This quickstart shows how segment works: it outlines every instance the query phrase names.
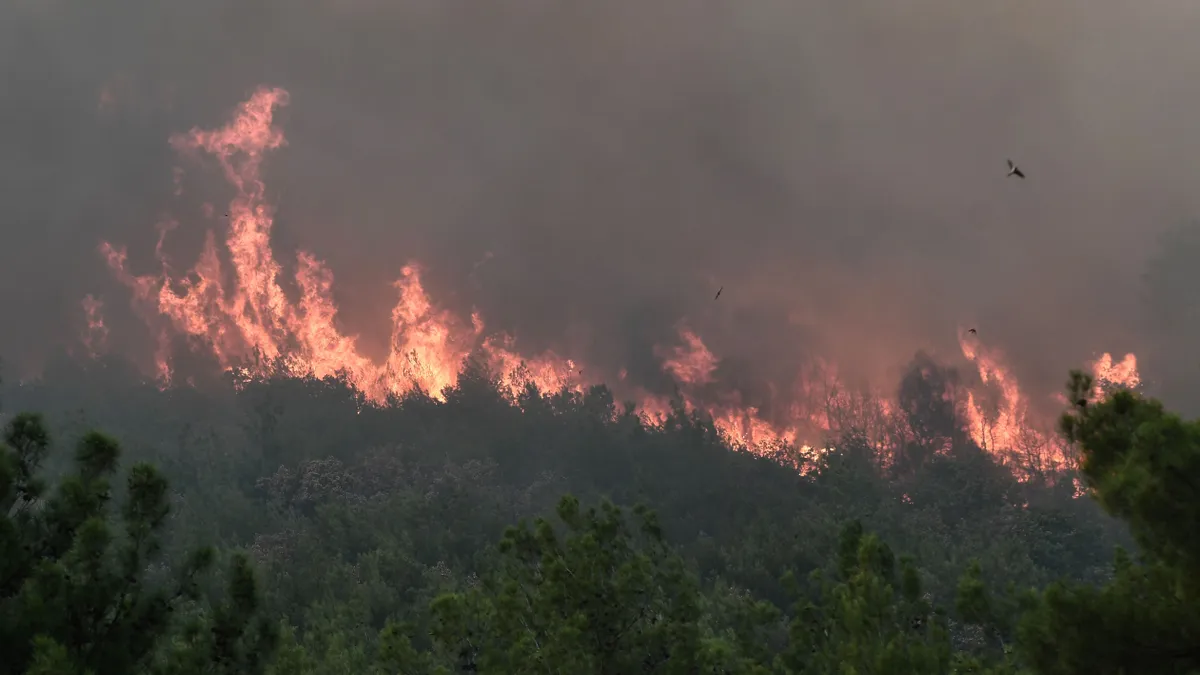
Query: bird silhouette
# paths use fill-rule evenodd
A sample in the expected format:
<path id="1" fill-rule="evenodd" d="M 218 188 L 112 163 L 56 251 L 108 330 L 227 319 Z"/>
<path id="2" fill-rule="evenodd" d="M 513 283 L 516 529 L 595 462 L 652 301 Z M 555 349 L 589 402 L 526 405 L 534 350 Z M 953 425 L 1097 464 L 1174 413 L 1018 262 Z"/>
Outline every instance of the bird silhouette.
<path id="1" fill-rule="evenodd" d="M 968 332 L 973 335 L 976 334 L 977 334 L 977 330 L 974 328 L 968 330 Z"/>
<path id="2" fill-rule="evenodd" d="M 1020 168 L 1015 165 L 1011 159 L 1007 159 L 1007 163 L 1009 170 L 1006 177 L 1016 176 L 1024 179 L 1025 175 Z"/>
<path id="3" fill-rule="evenodd" d="M 717 292 L 715 296 L 714 295 L 714 300 L 716 300 L 720 297 L 721 293 L 723 290 L 723 285 Z"/>

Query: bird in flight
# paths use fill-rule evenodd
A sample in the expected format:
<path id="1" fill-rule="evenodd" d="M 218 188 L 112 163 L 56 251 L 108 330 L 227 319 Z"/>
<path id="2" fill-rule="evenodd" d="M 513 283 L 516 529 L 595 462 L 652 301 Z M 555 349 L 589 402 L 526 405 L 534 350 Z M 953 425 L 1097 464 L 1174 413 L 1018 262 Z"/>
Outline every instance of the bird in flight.
<path id="1" fill-rule="evenodd" d="M 1015 165 L 1011 159 L 1007 159 L 1007 163 L 1009 170 L 1006 177 L 1017 176 L 1023 179 L 1025 178 L 1025 174 L 1021 170 L 1020 168 Z"/>
<path id="2" fill-rule="evenodd" d="M 977 334 L 977 330 L 975 328 L 971 328 L 968 332 L 973 335 L 976 334 Z"/>
<path id="3" fill-rule="evenodd" d="M 714 300 L 716 300 L 720 297 L 721 293 L 723 290 L 723 285 L 717 292 L 715 296 L 714 295 Z"/>

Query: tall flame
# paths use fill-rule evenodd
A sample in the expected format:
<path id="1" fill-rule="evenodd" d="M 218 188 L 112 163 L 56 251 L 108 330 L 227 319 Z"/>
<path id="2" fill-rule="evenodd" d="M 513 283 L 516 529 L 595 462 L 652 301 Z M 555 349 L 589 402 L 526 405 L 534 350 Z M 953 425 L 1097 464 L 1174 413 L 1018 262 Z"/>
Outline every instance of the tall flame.
<path id="1" fill-rule="evenodd" d="M 199 257 L 187 274 L 175 274 L 163 251 L 166 235 L 178 225 L 172 220 L 160 225 L 156 250 L 159 272 L 142 275 L 131 273 L 125 248 L 102 241 L 100 249 L 117 279 L 132 290 L 132 302 L 156 333 L 155 369 L 164 385 L 172 379 L 171 336 L 182 335 L 211 352 L 223 368 L 247 367 L 250 377 L 265 375 L 264 362 L 282 363 L 289 371 L 323 377 L 340 374 L 374 403 L 417 390 L 438 398 L 456 383 L 464 358 L 476 354 L 498 375 L 502 388 L 515 397 L 530 383 L 543 391 L 575 390 L 598 382 L 571 360 L 549 351 L 533 357 L 521 354 L 513 335 L 486 332 L 482 316 L 475 312 L 467 322 L 436 304 L 422 285 L 420 265 L 406 264 L 394 284 L 397 294 L 387 355 L 380 363 L 362 354 L 356 336 L 342 332 L 333 295 L 334 274 L 316 256 L 302 250 L 296 256 L 291 277 L 295 291 L 285 291 L 285 266 L 276 260 L 270 241 L 274 213 L 260 171 L 267 152 L 287 145 L 282 131 L 273 125 L 276 111 L 290 102 L 286 90 L 262 87 L 236 109 L 229 123 L 215 130 L 194 129 L 171 137 L 170 145 L 184 156 L 214 158 L 235 192 L 227 208 L 228 230 L 222 241 L 209 230 Z M 694 330 L 681 325 L 678 345 L 655 348 L 664 371 L 676 381 L 685 410 L 704 410 L 730 443 L 751 449 L 795 444 L 808 451 L 823 445 L 828 435 L 855 429 L 879 447 L 903 432 L 896 424 L 902 416 L 890 396 L 853 394 L 841 386 L 831 364 L 815 363 L 811 372 L 799 373 L 792 391 L 779 396 L 788 406 L 765 415 L 735 392 L 720 391 L 719 360 Z M 959 337 L 964 356 L 975 365 L 992 401 L 981 391 L 966 392 L 965 425 L 978 446 L 1001 455 L 1051 448 L 1055 466 L 1065 461 L 1052 436 L 1036 430 L 1027 401 L 999 355 L 963 335 Z M 1092 366 L 1098 383 L 1133 387 L 1139 382 L 1135 357 L 1131 354 L 1118 364 L 1106 353 Z M 88 318 L 90 345 L 106 336 L 98 301 L 90 296 L 83 302 Z M 670 412 L 667 399 L 641 392 L 640 412 L 653 419 Z M 183 172 L 175 170 L 177 190 Z M 215 213 L 206 203 L 206 216 Z"/>
<path id="2" fill-rule="evenodd" d="M 1051 433 L 1047 419 L 1033 419 L 1030 404 L 1022 393 L 1015 377 L 1003 364 L 1003 357 L 998 351 L 985 348 L 975 336 L 960 331 L 959 340 L 963 355 L 976 366 L 980 380 L 991 390 L 993 400 L 987 401 L 975 391 L 967 391 L 966 413 L 968 431 L 976 444 L 1004 459 L 1019 455 L 1028 464 L 1031 458 L 1040 457 L 1043 471 L 1054 471 L 1070 465 L 1067 449 L 1056 434 Z M 1095 384 L 1093 395 L 1101 400 L 1110 388 L 1136 388 L 1141 382 L 1135 354 L 1127 354 L 1122 361 L 1115 363 L 1111 354 L 1105 353 L 1089 365 Z M 1060 403 L 1069 403 L 1060 395 Z"/>
<path id="3" fill-rule="evenodd" d="M 220 252 L 214 232 L 208 233 L 199 259 L 186 276 L 172 276 L 161 242 L 173 224 L 161 226 L 157 253 L 161 266 L 160 274 L 139 276 L 128 271 L 126 250 L 104 242 L 100 247 L 118 278 L 132 289 L 135 301 L 150 318 L 165 317 L 170 329 L 201 341 L 211 349 L 221 365 L 227 368 L 253 354 L 271 362 L 282 358 L 290 369 L 323 377 L 341 373 L 375 402 L 416 389 L 438 396 L 444 388 L 453 385 L 463 359 L 477 347 L 484 325 L 477 315 L 467 327 L 448 312 L 435 306 L 422 286 L 419 266 L 407 264 L 395 284 L 399 298 L 392 311 L 393 326 L 388 355 L 382 364 L 373 362 L 359 351 L 356 336 L 345 334 L 338 326 L 331 271 L 311 253 L 300 251 L 296 257 L 294 281 L 300 297 L 293 303 L 281 283 L 284 267 L 276 260 L 270 242 L 274 211 L 266 199 L 260 168 L 267 151 L 286 145 L 283 133 L 273 125 L 275 111 L 289 102 L 285 90 L 262 88 L 239 106 L 229 124 L 213 131 L 196 129 L 171 137 L 171 145 L 182 154 L 214 156 L 236 193 L 228 208 L 229 230 Z M 549 356 L 534 360 L 523 377 L 545 388 L 574 382 L 572 364 Z M 512 350 L 512 338 L 492 337 L 482 344 L 487 358 L 510 379 L 506 384 L 514 390 L 525 383 L 511 379 L 520 360 Z M 155 363 L 160 377 L 169 382 L 168 334 L 163 331 Z M 227 278 L 221 255 L 226 254 L 233 273 Z"/>

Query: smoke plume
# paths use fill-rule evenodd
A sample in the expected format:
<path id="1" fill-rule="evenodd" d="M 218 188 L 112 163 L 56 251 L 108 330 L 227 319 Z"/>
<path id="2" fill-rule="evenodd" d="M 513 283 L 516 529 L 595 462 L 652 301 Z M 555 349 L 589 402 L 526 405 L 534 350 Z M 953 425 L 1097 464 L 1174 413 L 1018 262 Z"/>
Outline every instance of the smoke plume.
<path id="1" fill-rule="evenodd" d="M 490 327 L 514 335 L 524 354 L 553 350 L 614 378 L 620 373 L 655 391 L 665 387 L 660 344 L 679 344 L 679 329 L 695 330 L 722 360 L 718 376 L 753 388 L 815 356 L 837 365 L 839 375 L 886 387 L 918 349 L 960 360 L 959 330 L 969 325 L 1003 352 L 1023 386 L 1057 390 L 1067 370 L 1106 351 L 1122 354 L 1152 342 L 1139 279 L 1162 233 L 1199 212 L 1193 183 L 1200 165 L 1192 123 L 1200 88 L 1192 73 L 1200 6 L 1171 0 L 965 3 L 948 0 L 817 0 L 653 0 L 637 3 L 433 0 L 216 1 L 212 2 L 15 0 L 0 7 L 0 190 L 5 232 L 0 254 L 1 355 L 29 372 L 57 345 L 81 342 L 102 302 L 106 346 L 146 354 L 155 344 L 97 249 L 102 241 L 128 246 L 128 267 L 137 273 L 155 270 L 156 228 L 173 221 L 162 252 L 182 273 L 197 259 L 209 230 L 224 238 L 232 187 L 213 158 L 186 158 L 167 139 L 195 129 L 218 130 L 260 86 L 284 88 L 291 102 L 273 120 L 288 140 L 262 159 L 263 200 L 275 208 L 272 246 L 286 265 L 301 248 L 332 270 L 339 321 L 372 360 L 387 359 L 396 281 L 416 261 L 428 294 L 466 321 L 477 308 Z M 1006 157 L 1018 161 L 1029 180 L 1005 179 Z"/>

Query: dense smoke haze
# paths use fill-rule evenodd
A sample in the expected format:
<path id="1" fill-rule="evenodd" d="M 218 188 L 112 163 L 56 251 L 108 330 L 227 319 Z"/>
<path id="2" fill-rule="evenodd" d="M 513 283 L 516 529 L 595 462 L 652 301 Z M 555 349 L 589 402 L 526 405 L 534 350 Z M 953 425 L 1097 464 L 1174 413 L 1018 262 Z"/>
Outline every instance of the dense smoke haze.
<path id="1" fill-rule="evenodd" d="M 679 321 L 696 329 L 735 377 L 759 383 L 815 354 L 838 364 L 840 373 L 886 386 L 918 349 L 959 360 L 958 330 L 972 325 L 1006 356 L 1024 385 L 1055 392 L 1071 368 L 1101 353 L 1135 351 L 1151 365 L 1183 357 L 1180 335 L 1197 333 L 1200 317 L 1169 329 L 1145 320 L 1147 305 L 1169 309 L 1186 299 L 1199 274 L 1171 276 L 1147 294 L 1143 278 L 1164 234 L 1199 214 L 1197 109 L 1200 5 L 1176 0 L 965 3 L 953 0 L 686 1 L 606 2 L 403 0 L 81 2 L 10 0 L 0 5 L 0 189 L 4 234 L 0 251 L 0 354 L 24 372 L 34 372 L 52 349 L 78 341 L 85 323 L 80 301 L 90 293 L 103 301 L 114 352 L 150 351 L 153 343 L 97 248 L 103 240 L 126 246 L 134 272 L 155 271 L 156 224 L 175 219 L 164 251 L 180 271 L 192 265 L 210 228 L 223 238 L 230 190 L 215 162 L 183 158 L 167 140 L 192 128 L 218 129 L 259 86 L 286 88 L 291 102 L 275 114 L 287 145 L 267 153 L 262 166 L 267 201 L 277 206 L 272 245 L 286 265 L 300 247 L 329 264 L 342 323 L 370 355 L 383 358 L 401 267 L 418 261 L 432 299 L 466 318 L 477 307 L 490 326 L 514 334 L 524 353 L 552 349 L 613 376 L 622 368 L 647 387 L 663 387 L 655 346 L 675 340 Z M 1005 157 L 1016 159 L 1029 180 L 1005 179 Z"/>

